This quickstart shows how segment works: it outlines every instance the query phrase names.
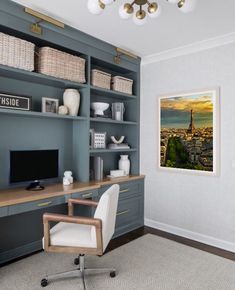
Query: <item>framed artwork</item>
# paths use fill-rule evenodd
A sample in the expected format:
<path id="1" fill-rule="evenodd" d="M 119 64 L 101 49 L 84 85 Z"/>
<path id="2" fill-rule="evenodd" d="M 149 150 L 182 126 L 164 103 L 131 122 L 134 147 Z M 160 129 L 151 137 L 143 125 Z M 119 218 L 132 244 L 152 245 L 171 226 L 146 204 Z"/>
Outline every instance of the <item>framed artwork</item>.
<path id="1" fill-rule="evenodd" d="M 219 167 L 219 88 L 215 89 L 201 90 L 183 93 L 174 94 L 163 96 L 159 98 L 159 136 L 160 144 L 158 153 L 159 155 L 159 165 L 160 169 L 171 171 L 199 173 L 209 175 L 218 175 Z"/>
<path id="2" fill-rule="evenodd" d="M 58 99 L 43 97 L 42 100 L 42 112 L 47 113 L 58 113 L 59 101 Z"/>

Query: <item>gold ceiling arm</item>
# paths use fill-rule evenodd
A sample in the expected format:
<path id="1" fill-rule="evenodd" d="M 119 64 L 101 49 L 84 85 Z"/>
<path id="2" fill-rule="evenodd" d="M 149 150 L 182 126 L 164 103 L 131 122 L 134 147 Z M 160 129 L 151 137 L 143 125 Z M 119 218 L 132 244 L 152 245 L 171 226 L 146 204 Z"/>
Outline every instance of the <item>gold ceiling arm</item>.
<path id="1" fill-rule="evenodd" d="M 121 56 L 124 55 L 131 58 L 137 59 L 139 57 L 134 54 L 128 51 L 121 48 L 116 48 L 117 55 L 114 57 L 114 61 L 116 64 L 120 64 L 121 62 Z"/>
<path id="2" fill-rule="evenodd" d="M 98 0 L 98 1 L 100 8 L 105 9 L 106 5 L 100 0 Z"/>
<path id="3" fill-rule="evenodd" d="M 178 3 L 178 7 L 181 8 L 184 6 L 185 2 L 185 0 L 180 0 Z"/>
<path id="4" fill-rule="evenodd" d="M 25 10 L 25 13 L 29 14 L 39 19 L 37 21 L 31 25 L 31 32 L 38 34 L 42 34 L 42 28 L 39 24 L 40 22 L 45 21 L 58 27 L 63 28 L 65 27 L 64 23 L 61 22 L 53 18 L 36 11 L 33 10 L 29 8 L 25 7 L 24 12 Z"/>

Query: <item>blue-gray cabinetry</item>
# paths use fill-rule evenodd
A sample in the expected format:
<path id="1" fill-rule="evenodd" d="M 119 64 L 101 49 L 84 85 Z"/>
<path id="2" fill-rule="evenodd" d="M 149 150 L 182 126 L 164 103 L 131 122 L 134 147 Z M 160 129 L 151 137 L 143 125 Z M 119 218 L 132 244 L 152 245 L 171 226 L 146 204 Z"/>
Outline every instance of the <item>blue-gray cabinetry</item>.
<path id="1" fill-rule="evenodd" d="M 97 184 L 97 188 L 92 187 L 91 190 L 86 190 L 38 200 L 9 205 L 9 206 L 0 207 L 0 226 L 1 230 L 0 249 L 0 264 L 4 263 L 11 260 L 42 249 L 42 245 L 41 240 L 43 236 L 43 226 L 42 217 L 45 212 L 57 213 L 64 214 L 68 214 L 67 203 L 66 203 L 69 198 L 91 199 L 91 200 L 98 201 L 101 196 L 112 184 L 104 185 L 105 181 L 102 185 Z M 120 182 L 120 191 L 116 223 L 116 227 L 114 237 L 116 237 L 142 226 L 144 223 L 144 178 L 140 177 L 132 181 L 124 182 Z M 77 205 L 74 212 L 75 215 L 84 216 L 93 216 L 94 212 L 94 208 Z"/>
<path id="2" fill-rule="evenodd" d="M 104 174 L 108 174 L 110 170 L 117 169 L 120 154 L 128 154 L 131 162 L 130 175 L 139 175 L 139 148 L 140 92 L 140 58 L 135 59 L 122 56 L 120 64 L 116 64 L 113 59 L 116 55 L 116 47 L 65 25 L 65 30 L 43 22 L 43 35 L 36 35 L 30 31 L 31 24 L 38 20 L 24 12 L 24 7 L 8 0 L 1 0 L 0 9 L 0 31 L 35 43 L 37 47 L 48 46 L 82 57 L 86 60 L 86 84 L 81 84 L 36 73 L 5 66 L 0 64 L 0 92 L 16 95 L 32 96 L 32 110 L 28 112 L 0 108 L 0 136 L 4 136 L 0 143 L 0 194 L 2 189 L 12 188 L 9 182 L 9 150 L 32 150 L 59 149 L 59 178 L 52 181 L 60 183 L 65 170 L 72 169 L 75 180 L 82 182 L 90 182 L 91 158 L 95 156 L 101 156 L 104 161 Z M 71 196 L 75 198 L 90 198 L 97 200 L 107 187 L 104 182 L 100 188 L 75 193 L 25 202 L 0 207 L 0 227 L 1 231 L 0 246 L 0 263 L 4 262 L 41 249 L 42 225 L 42 216 L 44 212 L 67 213 L 66 201 Z M 117 217 L 116 236 L 143 225 L 144 190 L 143 179 L 127 182 L 120 182 L 121 189 Z M 63 104 L 63 91 L 68 88 L 78 89 L 81 96 L 81 102 L 78 116 L 64 116 L 57 114 L 41 113 L 42 96 L 59 99 L 59 104 Z M 112 74 L 133 79 L 134 83 L 132 95 L 105 89 L 94 87 L 91 82 L 92 69 L 99 69 Z M 107 132 L 108 144 L 112 135 L 119 137 L 124 135 L 131 148 L 122 150 L 94 149 L 89 148 L 89 132 L 91 128 L 99 132 Z M 110 119 L 98 119 L 90 115 L 90 102 L 108 102 L 111 106 L 112 102 L 123 102 L 125 106 L 124 121 L 117 121 Z M 92 214 L 84 207 L 76 207 L 75 214 Z M 22 188 L 27 184 L 21 184 Z"/>
<path id="3" fill-rule="evenodd" d="M 64 171 L 68 169 L 72 170 L 76 180 L 86 182 L 90 180 L 91 160 L 92 156 L 101 156 L 104 161 L 104 171 L 105 175 L 109 174 L 110 170 L 117 169 L 120 154 L 128 154 L 131 162 L 130 174 L 139 175 L 139 143 L 140 77 L 140 58 L 135 59 L 122 56 L 120 65 L 113 62 L 117 52 L 114 46 L 85 34 L 68 26 L 62 29 L 46 23 L 43 24 L 43 34 L 39 35 L 32 33 L 29 28 L 36 19 L 24 12 L 24 7 L 7 0 L 2 0 L 0 7 L 0 31 L 35 43 L 37 47 L 48 46 L 82 57 L 86 60 L 86 83 L 82 84 L 37 73 L 6 66 L 0 64 L 0 92 L 16 95 L 32 96 L 32 111 L 24 111 L 5 109 L 0 109 L 0 136 L 8 136 L 0 141 L 0 154 L 1 158 L 0 169 L 0 189 L 9 187 L 9 150 L 28 150 L 59 149 L 59 178 L 54 182 L 60 182 Z M 63 105 L 63 93 L 66 88 L 71 88 L 79 90 L 81 97 L 81 102 L 78 116 L 64 116 L 57 114 L 41 113 L 42 96 L 59 99 L 59 104 Z M 92 69 L 98 69 L 110 73 L 114 76 L 121 76 L 133 79 L 133 94 L 126 94 L 93 86 L 91 82 Z M 107 132 L 107 143 L 111 143 L 110 136 L 125 136 L 125 142 L 130 145 L 130 149 L 115 150 L 103 149 L 89 149 L 89 129 L 95 129 L 96 132 Z M 124 121 L 94 118 L 90 113 L 90 102 L 108 102 L 110 106 L 114 102 L 123 102 L 125 106 Z"/>
<path id="4" fill-rule="evenodd" d="M 68 198 L 77 198 L 84 199 L 88 198 L 93 200 L 97 200 L 98 194 L 98 190 L 91 189 L 90 191 L 85 191 L 44 199 L 37 200 L 37 201 L 21 203 L 4 207 L 0 207 L 0 212 L 1 216 L 0 221 L 1 234 L 0 245 L 0 264 L 16 258 L 42 249 L 42 245 L 41 240 L 43 236 L 43 226 L 42 217 L 45 212 L 65 214 L 68 215 L 67 202 Z M 93 213 L 89 209 L 82 206 L 76 206 L 75 215 L 89 216 Z"/>
<path id="5" fill-rule="evenodd" d="M 138 180 L 120 183 L 120 190 L 118 206 L 116 221 L 116 225 L 114 237 L 116 237 L 135 229 L 140 227 L 144 225 L 144 179 L 140 179 Z M 109 186 L 104 186 L 99 189 L 99 198 L 103 193 Z"/>

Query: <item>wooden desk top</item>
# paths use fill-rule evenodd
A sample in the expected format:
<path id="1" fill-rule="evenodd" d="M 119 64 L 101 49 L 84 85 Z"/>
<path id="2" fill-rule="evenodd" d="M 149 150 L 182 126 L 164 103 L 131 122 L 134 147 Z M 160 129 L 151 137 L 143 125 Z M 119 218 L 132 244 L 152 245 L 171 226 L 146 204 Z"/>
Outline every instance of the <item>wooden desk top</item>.
<path id="1" fill-rule="evenodd" d="M 98 189 L 103 186 L 116 183 L 132 181 L 138 179 L 142 179 L 146 176 L 142 175 L 137 176 L 131 176 L 112 179 L 106 179 L 102 181 L 98 182 L 94 181 L 88 182 L 87 183 L 75 182 L 68 186 L 64 186 L 62 183 L 49 185 L 43 190 L 39 191 L 28 191 L 22 188 L 15 188 L 0 190 L 0 207 L 12 205 L 44 199 L 59 196 L 80 192 L 91 190 Z"/>

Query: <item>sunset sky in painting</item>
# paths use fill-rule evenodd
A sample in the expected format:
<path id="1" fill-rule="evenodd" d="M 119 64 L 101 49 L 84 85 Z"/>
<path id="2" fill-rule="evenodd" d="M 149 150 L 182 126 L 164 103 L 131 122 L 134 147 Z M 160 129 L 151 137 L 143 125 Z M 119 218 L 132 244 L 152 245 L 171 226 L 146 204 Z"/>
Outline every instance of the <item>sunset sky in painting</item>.
<path id="1" fill-rule="evenodd" d="M 209 127 L 213 126 L 213 98 L 212 93 L 205 94 L 194 94 L 187 96 L 181 96 L 165 98 L 162 98 L 160 102 L 161 108 L 161 128 L 187 128 L 189 124 L 190 120 L 190 110 L 192 109 L 194 113 L 194 118 L 196 127 L 199 128 L 205 127 Z"/>

